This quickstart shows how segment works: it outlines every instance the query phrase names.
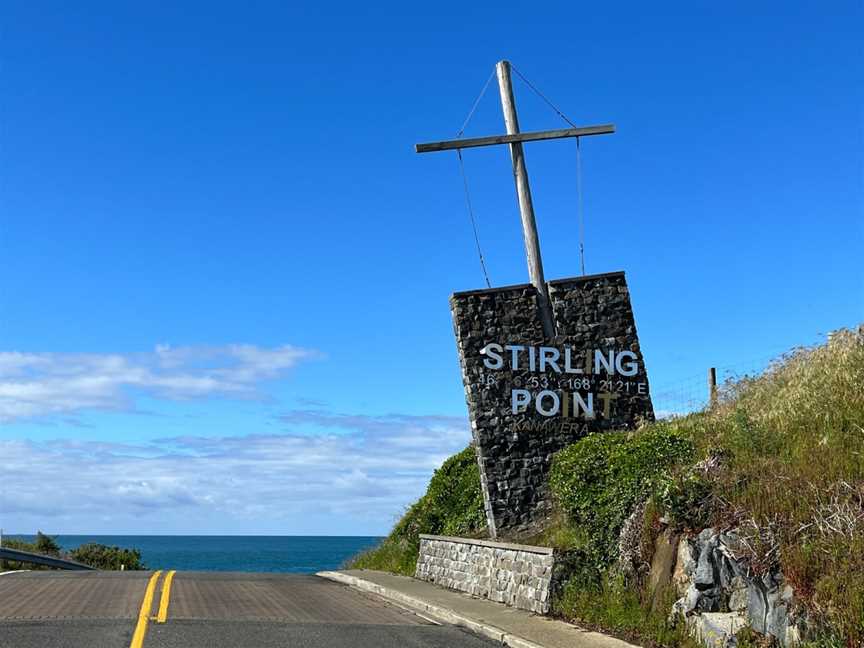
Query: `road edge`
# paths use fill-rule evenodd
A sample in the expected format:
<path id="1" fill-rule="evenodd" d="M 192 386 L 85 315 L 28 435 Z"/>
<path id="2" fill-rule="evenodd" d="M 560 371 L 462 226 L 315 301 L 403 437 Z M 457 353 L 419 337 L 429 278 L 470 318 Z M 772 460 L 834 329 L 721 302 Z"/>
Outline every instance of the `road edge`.
<path id="1" fill-rule="evenodd" d="M 512 648 L 544 648 L 543 646 L 509 634 L 500 628 L 490 624 L 477 621 L 458 614 L 451 609 L 434 605 L 417 598 L 409 596 L 390 588 L 344 573 L 332 571 L 316 572 L 317 576 L 379 595 L 383 598 L 396 602 L 412 610 L 426 614 L 438 621 L 462 627 L 485 637 L 492 639 Z"/>

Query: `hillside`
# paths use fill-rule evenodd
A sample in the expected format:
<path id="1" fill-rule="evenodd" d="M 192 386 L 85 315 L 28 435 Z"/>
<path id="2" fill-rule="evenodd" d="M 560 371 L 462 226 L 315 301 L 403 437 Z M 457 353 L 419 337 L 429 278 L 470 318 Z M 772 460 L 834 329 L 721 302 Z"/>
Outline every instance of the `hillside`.
<path id="1" fill-rule="evenodd" d="M 552 605 L 558 615 L 635 639 L 647 645 L 678 646 L 691 645 L 680 614 L 669 614 L 680 593 L 674 583 L 657 585 L 651 569 L 653 554 L 664 537 L 684 538 L 696 548 L 708 537 L 735 540 L 735 560 L 754 578 L 774 579 L 795 591 L 788 616 L 800 630 L 804 645 L 818 648 L 864 646 L 864 326 L 856 331 L 837 331 L 821 346 L 796 349 L 776 360 L 764 373 L 725 385 L 714 408 L 685 417 L 649 424 L 636 431 L 591 435 L 560 451 L 553 462 L 551 481 L 558 511 L 555 523 L 530 542 L 560 548 L 572 565 L 568 580 L 559 588 Z M 484 519 L 478 474 L 471 447 L 448 460 L 433 476 L 428 491 L 407 512 L 381 546 L 354 559 L 353 566 L 413 574 L 419 533 L 482 535 Z M 757 645 L 765 638 L 745 629 L 738 636 L 738 646 Z"/>

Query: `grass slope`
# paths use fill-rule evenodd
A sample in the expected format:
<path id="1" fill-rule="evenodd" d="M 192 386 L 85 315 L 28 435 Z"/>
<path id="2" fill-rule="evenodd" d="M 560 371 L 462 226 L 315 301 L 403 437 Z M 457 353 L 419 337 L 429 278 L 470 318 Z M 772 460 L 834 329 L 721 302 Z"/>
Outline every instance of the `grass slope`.
<path id="1" fill-rule="evenodd" d="M 709 411 L 650 425 L 634 433 L 613 433 L 608 441 L 589 437 L 560 452 L 553 463 L 551 484 L 561 507 L 567 514 L 562 524 L 570 533 L 555 532 L 590 557 L 556 602 L 558 613 L 660 645 L 676 646 L 688 643 L 681 630 L 669 626 L 662 613 L 650 611 L 651 594 L 637 576 L 624 583 L 612 568 L 617 552 L 617 535 L 625 518 L 625 509 L 615 506 L 616 497 L 630 504 L 648 499 L 642 550 L 649 553 L 657 520 L 662 514 L 682 531 L 697 531 L 708 526 L 738 529 L 752 549 L 745 558 L 756 572 L 779 567 L 807 609 L 812 628 L 812 646 L 864 647 L 864 331 L 838 331 L 822 346 L 797 349 L 775 361 L 763 374 L 725 385 L 720 403 Z M 657 456 L 644 450 L 647 438 L 689 440 L 693 452 L 682 450 L 676 458 L 662 449 L 660 454 L 672 459 L 661 466 Z M 577 469 L 594 461 L 593 470 Z"/>
<path id="2" fill-rule="evenodd" d="M 705 527 L 734 528 L 746 537 L 752 550 L 746 558 L 756 571 L 780 567 L 806 608 L 814 628 L 810 646 L 848 648 L 864 646 L 864 331 L 837 331 L 825 345 L 797 349 L 777 360 L 762 374 L 725 385 L 720 402 L 709 411 L 648 425 L 639 430 L 592 435 L 561 451 L 554 460 L 550 480 L 559 510 L 558 522 L 532 541 L 569 550 L 581 560 L 580 567 L 554 602 L 557 614 L 631 637 L 647 645 L 678 646 L 692 645 L 680 627 L 670 626 L 666 618 L 669 605 L 653 612 L 645 583 L 638 575 L 626 578 L 613 569 L 618 554 L 617 539 L 624 521 L 639 503 L 647 501 L 642 540 L 642 554 L 648 556 L 661 514 L 681 531 L 696 531 Z M 411 507 L 381 546 L 354 559 L 350 566 L 413 574 L 420 533 L 475 535 L 482 531 L 483 515 L 479 478 L 471 447 L 448 460 L 433 476 L 427 494 Z"/>

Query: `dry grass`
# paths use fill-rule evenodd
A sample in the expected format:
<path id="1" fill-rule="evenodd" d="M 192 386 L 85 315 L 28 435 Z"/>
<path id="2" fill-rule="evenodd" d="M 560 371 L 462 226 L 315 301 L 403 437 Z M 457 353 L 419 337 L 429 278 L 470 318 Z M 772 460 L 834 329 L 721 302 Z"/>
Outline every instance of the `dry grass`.
<path id="1" fill-rule="evenodd" d="M 797 599 L 807 607 L 813 635 L 807 648 L 864 648 L 864 331 L 838 331 L 824 345 L 796 349 L 775 361 L 763 374 L 724 385 L 719 404 L 709 411 L 668 422 L 645 426 L 641 434 L 664 426 L 693 440 L 700 463 L 680 465 L 667 487 L 654 491 L 654 500 L 679 527 L 696 531 L 707 525 L 737 530 L 741 541 L 734 554 L 755 574 L 780 567 L 795 589 Z M 614 630 L 627 628 L 648 643 L 681 647 L 687 640 L 645 609 L 646 592 L 615 586 L 611 572 L 600 583 L 572 581 L 558 604 L 564 615 Z M 757 646 L 765 639 L 742 639 L 742 646 Z M 583 529 L 578 524 L 569 532 L 576 538 Z"/>
<path id="2" fill-rule="evenodd" d="M 817 618 L 840 633 L 849 646 L 864 646 L 864 329 L 836 331 L 824 345 L 797 349 L 776 361 L 764 374 L 726 385 L 719 406 L 690 425 L 703 453 L 723 453 L 728 465 L 715 475 L 715 496 L 724 505 L 716 511 L 716 523 L 739 528 L 744 556 L 756 572 L 778 564 Z"/>

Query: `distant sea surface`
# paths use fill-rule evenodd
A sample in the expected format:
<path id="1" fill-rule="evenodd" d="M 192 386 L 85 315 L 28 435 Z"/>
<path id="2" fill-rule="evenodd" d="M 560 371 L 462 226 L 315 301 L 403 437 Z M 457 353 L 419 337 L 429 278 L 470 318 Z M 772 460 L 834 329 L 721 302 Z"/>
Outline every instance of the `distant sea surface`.
<path id="1" fill-rule="evenodd" d="M 136 535 L 59 535 L 54 537 L 64 550 L 71 550 L 83 544 L 92 542 L 140 550 L 143 561 L 148 569 L 166 569 L 208 571 L 234 571 L 314 573 L 318 571 L 338 569 L 352 556 L 379 543 L 383 538 L 366 536 L 166 536 Z M 33 536 L 9 536 L 32 541 Z"/>

